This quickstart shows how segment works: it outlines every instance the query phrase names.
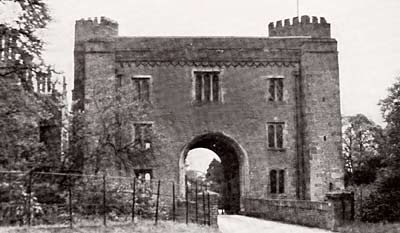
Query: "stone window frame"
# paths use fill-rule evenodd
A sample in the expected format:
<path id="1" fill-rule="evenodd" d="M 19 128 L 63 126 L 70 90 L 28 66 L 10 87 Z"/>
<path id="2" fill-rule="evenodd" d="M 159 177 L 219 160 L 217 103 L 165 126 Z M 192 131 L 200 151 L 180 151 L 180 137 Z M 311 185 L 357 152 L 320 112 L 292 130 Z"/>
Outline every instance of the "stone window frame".
<path id="1" fill-rule="evenodd" d="M 135 101 L 137 101 L 141 103 L 152 103 L 152 101 L 153 95 L 152 97 L 153 89 L 153 79 L 152 75 L 144 75 L 141 74 L 137 75 L 132 75 L 130 79 L 131 84 L 134 85 L 136 84 L 134 83 L 136 79 L 148 79 L 148 84 L 149 88 L 148 93 L 148 100 L 137 100 L 136 96 L 135 99 Z"/>
<path id="2" fill-rule="evenodd" d="M 192 69 L 191 74 L 191 79 L 192 85 L 191 94 L 192 98 L 191 103 L 194 105 L 200 105 L 219 104 L 224 103 L 223 88 L 223 79 L 224 69 L 211 67 L 207 67 L 205 68 L 196 68 Z M 218 89 L 219 90 L 218 97 L 218 101 L 210 101 L 206 102 L 202 100 L 202 101 L 198 101 L 196 97 L 196 73 L 198 72 L 202 72 L 206 73 L 207 72 L 214 73 L 218 73 L 218 84 L 219 82 Z M 202 90 L 202 99 L 204 98 L 204 87 Z M 210 93 L 212 93 L 212 89 L 213 89 L 212 85 L 209 86 L 211 86 Z M 213 94 L 210 95 L 213 96 Z"/>
<path id="3" fill-rule="evenodd" d="M 154 121 L 136 121 L 131 123 L 131 134 L 132 142 L 136 143 L 136 125 L 150 125 L 150 137 L 154 129 Z M 150 140 L 149 145 L 147 145 L 147 143 L 143 137 L 144 137 L 143 132 L 142 133 L 140 141 L 140 149 L 146 151 L 151 150 L 153 147 L 153 141 L 151 137 Z"/>
<path id="4" fill-rule="evenodd" d="M 269 103 L 283 103 L 286 101 L 285 92 L 285 76 L 281 75 L 269 75 L 260 77 L 267 80 L 266 84 L 265 95 L 266 101 Z M 277 87 L 275 84 L 274 89 L 274 99 L 271 100 L 271 96 L 270 89 L 272 82 L 276 80 L 281 80 L 282 84 L 281 97 L 281 99 L 278 99 L 277 92 Z"/>
<path id="5" fill-rule="evenodd" d="M 286 149 L 286 139 L 285 135 L 287 124 L 285 121 L 268 121 L 270 122 L 266 122 L 265 126 L 266 138 L 265 143 L 266 141 L 266 147 L 268 150 L 277 151 L 285 151 Z M 277 136 L 276 127 L 277 125 L 281 125 L 282 127 L 282 139 L 281 137 L 282 143 L 282 147 L 277 147 L 278 143 L 278 138 L 275 136 Z M 270 147 L 270 142 L 269 144 L 270 137 L 269 126 L 270 126 L 273 125 L 274 127 L 274 147 Z"/>
<path id="6" fill-rule="evenodd" d="M 288 172 L 287 168 L 277 167 L 273 167 L 268 170 L 268 194 L 274 196 L 283 196 L 287 194 L 288 192 Z M 274 170 L 276 172 L 276 176 L 275 180 L 276 180 L 275 188 L 275 192 L 272 192 L 272 178 L 271 174 Z M 282 186 L 280 186 L 281 176 L 280 174 L 283 174 L 283 182 Z M 281 193 L 281 189 L 283 190 Z"/>

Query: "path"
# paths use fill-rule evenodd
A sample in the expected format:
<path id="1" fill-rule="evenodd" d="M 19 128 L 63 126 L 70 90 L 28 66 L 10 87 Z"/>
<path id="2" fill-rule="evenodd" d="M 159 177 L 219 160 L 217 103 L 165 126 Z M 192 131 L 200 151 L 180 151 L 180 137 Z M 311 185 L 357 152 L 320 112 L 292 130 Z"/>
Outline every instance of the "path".
<path id="1" fill-rule="evenodd" d="M 218 222 L 219 228 L 222 233 L 284 233 L 331 233 L 331 231 L 316 228 L 312 228 L 301 226 L 282 223 L 253 218 L 244 216 L 234 215 L 218 215 Z"/>

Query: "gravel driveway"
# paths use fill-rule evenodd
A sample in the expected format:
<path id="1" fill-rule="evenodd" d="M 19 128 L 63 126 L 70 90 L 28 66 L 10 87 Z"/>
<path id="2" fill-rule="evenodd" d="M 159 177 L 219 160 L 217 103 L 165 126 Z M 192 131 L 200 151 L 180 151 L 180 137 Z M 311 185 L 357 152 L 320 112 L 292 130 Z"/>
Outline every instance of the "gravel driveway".
<path id="1" fill-rule="evenodd" d="M 283 223 L 264 220 L 243 216 L 234 215 L 218 215 L 218 222 L 219 228 L 222 233 L 261 233 L 265 232 L 276 233 L 331 233 L 331 231 L 324 230 L 316 228 L 312 228 L 295 225 L 292 225 Z"/>

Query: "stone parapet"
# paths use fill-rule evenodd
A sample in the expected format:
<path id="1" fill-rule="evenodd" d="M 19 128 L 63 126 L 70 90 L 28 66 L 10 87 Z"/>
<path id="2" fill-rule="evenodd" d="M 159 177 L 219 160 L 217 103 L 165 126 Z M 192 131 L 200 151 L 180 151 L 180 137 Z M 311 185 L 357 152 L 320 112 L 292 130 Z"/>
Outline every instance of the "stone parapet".
<path id="1" fill-rule="evenodd" d="M 328 38 L 332 37 L 331 36 L 330 24 L 326 22 L 325 18 L 322 17 L 320 18 L 314 16 L 311 18 L 308 16 L 303 16 L 299 19 L 298 17 L 293 18 L 292 21 L 289 19 L 285 19 L 283 24 L 282 20 L 275 22 L 277 23 L 271 22 L 268 27 L 269 31 L 269 36 L 272 37 L 294 37 L 292 36 L 303 37 Z"/>
<path id="2" fill-rule="evenodd" d="M 333 195 L 328 197 L 328 201 L 321 202 L 301 200 L 278 200 L 266 199 L 244 198 L 244 202 L 245 210 L 243 214 L 250 216 L 271 220 L 279 221 L 296 224 L 327 229 L 336 231 L 338 227 L 344 223 L 342 219 L 343 208 L 348 210 L 350 207 L 350 202 L 345 202 L 345 206 L 341 205 L 344 195 Z"/>

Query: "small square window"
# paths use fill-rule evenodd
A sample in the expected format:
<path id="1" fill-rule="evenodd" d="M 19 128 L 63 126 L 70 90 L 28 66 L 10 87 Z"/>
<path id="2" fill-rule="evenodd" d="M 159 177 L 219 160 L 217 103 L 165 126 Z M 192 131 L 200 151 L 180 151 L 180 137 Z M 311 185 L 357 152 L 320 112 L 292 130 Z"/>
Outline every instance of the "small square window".
<path id="1" fill-rule="evenodd" d="M 151 181 L 149 180 L 153 179 L 153 174 L 152 169 L 135 169 L 134 171 L 136 178 L 142 181 Z"/>
<path id="2" fill-rule="evenodd" d="M 134 123 L 134 139 L 135 145 L 139 145 L 140 148 L 144 150 L 147 150 L 151 148 L 151 144 L 152 128 L 152 124 L 150 123 Z"/>

